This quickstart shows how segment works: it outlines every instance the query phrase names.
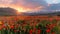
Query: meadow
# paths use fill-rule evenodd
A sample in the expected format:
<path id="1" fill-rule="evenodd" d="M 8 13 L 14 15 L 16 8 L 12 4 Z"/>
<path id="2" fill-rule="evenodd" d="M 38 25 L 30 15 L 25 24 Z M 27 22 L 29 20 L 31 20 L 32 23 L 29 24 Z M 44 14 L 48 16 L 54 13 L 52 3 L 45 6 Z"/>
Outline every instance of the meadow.
<path id="1" fill-rule="evenodd" d="M 60 16 L 0 16 L 0 34 L 60 34 Z"/>

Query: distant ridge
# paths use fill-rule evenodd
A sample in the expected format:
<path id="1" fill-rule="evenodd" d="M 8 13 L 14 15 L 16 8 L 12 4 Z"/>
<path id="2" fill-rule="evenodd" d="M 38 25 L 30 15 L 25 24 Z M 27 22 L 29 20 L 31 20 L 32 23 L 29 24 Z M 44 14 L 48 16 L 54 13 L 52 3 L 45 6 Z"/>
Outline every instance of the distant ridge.
<path id="1" fill-rule="evenodd" d="M 2 8 L 1 6 L 0 11 L 0 16 L 9 16 L 16 15 L 16 10 L 8 7 L 6 8 Z"/>

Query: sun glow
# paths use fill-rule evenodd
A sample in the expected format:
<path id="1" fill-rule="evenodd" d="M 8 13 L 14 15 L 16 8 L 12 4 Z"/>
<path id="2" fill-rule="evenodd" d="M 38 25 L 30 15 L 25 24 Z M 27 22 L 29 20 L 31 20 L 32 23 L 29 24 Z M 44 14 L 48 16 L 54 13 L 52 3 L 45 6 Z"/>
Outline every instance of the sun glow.
<path id="1" fill-rule="evenodd" d="M 14 9 L 18 11 L 19 12 L 24 12 L 29 11 L 27 9 L 21 6 L 16 5 L 18 6 L 17 7 L 14 5 L 5 5 L 1 4 L 0 7 L 9 7 Z"/>
<path id="2" fill-rule="evenodd" d="M 31 9 L 25 8 L 17 8 L 15 9 L 19 12 L 26 12 L 31 11 Z"/>
<path id="3" fill-rule="evenodd" d="M 27 11 L 22 8 L 17 8 L 16 10 L 19 12 L 25 12 Z"/>

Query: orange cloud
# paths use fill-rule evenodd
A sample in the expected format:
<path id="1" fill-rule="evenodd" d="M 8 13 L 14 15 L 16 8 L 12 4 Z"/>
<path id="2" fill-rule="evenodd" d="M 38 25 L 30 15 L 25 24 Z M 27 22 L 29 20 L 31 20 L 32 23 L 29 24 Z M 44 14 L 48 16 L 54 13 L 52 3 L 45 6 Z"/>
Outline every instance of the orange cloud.
<path id="1" fill-rule="evenodd" d="M 40 10 L 44 8 L 43 6 L 32 8 L 30 8 L 18 5 L 10 4 L 0 4 L 0 7 L 8 7 L 18 10 L 18 12 L 23 12 L 32 11 L 36 11 Z"/>
<path id="2" fill-rule="evenodd" d="M 39 0 L 36 1 L 36 0 L 31 1 L 33 0 L 5 0 L 1 2 L 0 3 L 0 7 L 8 7 L 13 8 L 19 11 L 20 12 L 33 11 L 37 10 L 36 11 L 43 9 L 44 7 L 45 9 L 44 5 L 43 1 L 44 2 L 43 0 L 42 1 L 39 2 Z M 41 6 L 40 3 L 40 2 L 41 2 Z"/>

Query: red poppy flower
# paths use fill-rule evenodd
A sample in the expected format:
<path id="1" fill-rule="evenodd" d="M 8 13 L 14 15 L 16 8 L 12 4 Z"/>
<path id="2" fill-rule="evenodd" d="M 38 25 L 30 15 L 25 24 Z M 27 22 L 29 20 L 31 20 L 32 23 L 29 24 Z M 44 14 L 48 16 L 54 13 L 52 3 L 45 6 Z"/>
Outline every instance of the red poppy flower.
<path id="1" fill-rule="evenodd" d="M 49 33 L 50 31 L 50 29 L 47 29 L 46 32 Z"/>
<path id="2" fill-rule="evenodd" d="M 6 28 L 6 26 L 4 25 L 1 26 L 4 28 Z"/>
<path id="3" fill-rule="evenodd" d="M 14 26 L 10 26 L 12 30 L 13 28 L 14 30 Z"/>
<path id="4" fill-rule="evenodd" d="M 41 32 L 41 30 L 38 30 L 38 34 L 42 33 Z"/>
<path id="5" fill-rule="evenodd" d="M 33 32 L 32 28 L 29 32 L 30 34 L 34 33 Z"/>
<path id="6" fill-rule="evenodd" d="M 2 27 L 0 27 L 0 30 L 2 30 Z"/>

